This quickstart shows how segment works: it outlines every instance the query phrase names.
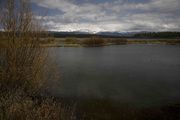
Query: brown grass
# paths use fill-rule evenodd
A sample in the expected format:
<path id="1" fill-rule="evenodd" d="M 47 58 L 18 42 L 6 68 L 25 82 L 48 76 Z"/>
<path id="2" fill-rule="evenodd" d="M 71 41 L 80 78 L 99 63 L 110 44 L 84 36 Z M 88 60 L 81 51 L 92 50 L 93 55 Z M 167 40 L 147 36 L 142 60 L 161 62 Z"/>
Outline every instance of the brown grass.
<path id="1" fill-rule="evenodd" d="M 67 37 L 63 42 L 67 44 L 78 44 L 79 42 L 76 38 L 72 37 Z"/>
<path id="2" fill-rule="evenodd" d="M 56 102 L 52 99 L 54 98 L 47 98 L 43 99 L 40 101 L 37 99 L 35 100 L 30 97 L 28 97 L 26 93 L 25 93 L 20 90 L 21 91 L 12 92 L 14 93 L 7 92 L 4 94 L 0 93 L 2 94 L 0 95 L 4 97 L 0 97 L 0 119 L 3 120 L 70 120 L 75 118 L 74 111 L 74 109 L 66 105 L 59 103 L 61 102 Z"/>
<path id="3" fill-rule="evenodd" d="M 124 38 L 115 38 L 117 39 L 109 40 L 108 42 L 113 44 L 116 45 L 126 45 L 127 44 L 127 40 Z"/>

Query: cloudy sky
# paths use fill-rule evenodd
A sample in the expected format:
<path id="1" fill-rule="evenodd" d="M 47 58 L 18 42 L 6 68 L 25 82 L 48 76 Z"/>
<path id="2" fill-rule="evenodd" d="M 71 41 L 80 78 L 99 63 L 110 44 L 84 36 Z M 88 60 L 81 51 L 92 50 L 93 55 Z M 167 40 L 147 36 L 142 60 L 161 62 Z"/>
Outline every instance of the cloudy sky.
<path id="1" fill-rule="evenodd" d="M 33 11 L 36 13 L 37 17 L 43 15 L 44 17 L 44 23 L 48 28 L 49 30 L 56 31 L 87 31 L 92 32 L 109 31 L 113 32 L 114 31 L 120 32 L 145 31 L 180 31 L 180 0 L 31 0 L 32 2 Z"/>

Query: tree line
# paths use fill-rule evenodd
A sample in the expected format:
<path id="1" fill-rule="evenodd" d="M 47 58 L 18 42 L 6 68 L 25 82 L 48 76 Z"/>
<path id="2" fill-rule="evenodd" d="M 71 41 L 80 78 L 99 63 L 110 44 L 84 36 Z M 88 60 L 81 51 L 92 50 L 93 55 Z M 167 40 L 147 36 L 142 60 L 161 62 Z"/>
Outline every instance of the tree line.
<path id="1" fill-rule="evenodd" d="M 180 32 L 145 32 L 143 33 L 138 33 L 134 35 L 134 37 L 139 38 L 180 38 Z"/>

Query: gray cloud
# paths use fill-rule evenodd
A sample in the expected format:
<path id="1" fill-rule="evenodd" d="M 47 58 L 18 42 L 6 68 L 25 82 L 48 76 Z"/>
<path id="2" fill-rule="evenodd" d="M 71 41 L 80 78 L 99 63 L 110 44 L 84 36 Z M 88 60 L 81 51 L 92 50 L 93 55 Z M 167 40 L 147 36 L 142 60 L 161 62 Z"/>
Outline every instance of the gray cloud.
<path id="1" fill-rule="evenodd" d="M 45 17 L 46 21 L 44 24 L 49 27 L 50 30 L 67 31 L 75 31 L 80 30 L 92 32 L 107 31 L 180 31 L 180 1 L 178 0 L 150 0 L 147 2 L 128 2 L 124 0 L 116 0 L 109 2 L 102 2 L 97 4 L 90 2 L 90 0 L 80 4 L 76 4 L 76 0 L 31 0 L 39 6 L 47 8 L 50 10 L 57 10 L 61 11 L 60 14 L 56 14 L 49 16 Z"/>

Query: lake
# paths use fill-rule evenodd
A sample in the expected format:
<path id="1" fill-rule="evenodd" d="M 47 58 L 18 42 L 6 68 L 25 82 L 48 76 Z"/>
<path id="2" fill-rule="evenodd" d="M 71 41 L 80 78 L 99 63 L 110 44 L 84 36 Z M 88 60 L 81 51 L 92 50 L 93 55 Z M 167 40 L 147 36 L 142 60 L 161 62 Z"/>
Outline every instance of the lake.
<path id="1" fill-rule="evenodd" d="M 57 60 L 60 66 L 60 70 L 62 74 L 62 79 L 59 86 L 57 85 L 52 89 L 53 94 L 66 97 L 83 98 L 108 99 L 125 103 L 137 105 L 154 105 L 174 103 L 180 102 L 180 46 L 166 45 L 137 45 L 122 45 L 90 48 L 82 47 L 77 48 L 69 47 L 52 48 L 55 53 L 53 57 Z"/>

